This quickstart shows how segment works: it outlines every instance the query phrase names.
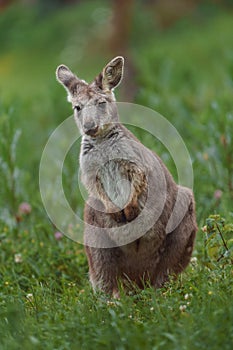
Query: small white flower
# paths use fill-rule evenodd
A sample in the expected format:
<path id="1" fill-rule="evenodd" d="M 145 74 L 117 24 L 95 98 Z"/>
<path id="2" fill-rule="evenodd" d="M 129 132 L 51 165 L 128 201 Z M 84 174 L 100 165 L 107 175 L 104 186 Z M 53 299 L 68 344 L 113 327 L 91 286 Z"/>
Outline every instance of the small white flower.
<path id="1" fill-rule="evenodd" d="M 195 265 L 195 263 L 196 265 L 198 261 L 197 257 L 192 257 L 190 261 L 191 263 Z"/>
<path id="2" fill-rule="evenodd" d="M 189 294 L 188 293 L 184 295 L 184 299 L 187 300 L 189 298 Z"/>
<path id="3" fill-rule="evenodd" d="M 180 307 L 179 308 L 181 312 L 184 312 L 186 310 L 187 306 L 185 305 L 180 305 Z"/>
<path id="4" fill-rule="evenodd" d="M 28 293 L 26 296 L 27 299 L 32 302 L 33 300 L 33 294 L 32 293 Z"/>
<path id="5" fill-rule="evenodd" d="M 22 263 L 23 259 L 22 260 L 22 255 L 19 253 L 14 255 L 14 259 L 15 263 Z"/>
<path id="6" fill-rule="evenodd" d="M 151 306 L 150 311 L 154 311 L 154 307 L 152 307 Z"/>

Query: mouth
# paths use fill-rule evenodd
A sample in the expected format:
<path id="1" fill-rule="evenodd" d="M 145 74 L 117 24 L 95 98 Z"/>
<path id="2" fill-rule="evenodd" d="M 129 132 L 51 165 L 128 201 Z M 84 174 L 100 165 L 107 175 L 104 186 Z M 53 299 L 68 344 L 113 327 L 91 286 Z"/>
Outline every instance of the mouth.
<path id="1" fill-rule="evenodd" d="M 90 129 L 85 131 L 85 134 L 89 136 L 96 136 L 98 131 L 98 126 L 94 127 L 96 128 Z"/>

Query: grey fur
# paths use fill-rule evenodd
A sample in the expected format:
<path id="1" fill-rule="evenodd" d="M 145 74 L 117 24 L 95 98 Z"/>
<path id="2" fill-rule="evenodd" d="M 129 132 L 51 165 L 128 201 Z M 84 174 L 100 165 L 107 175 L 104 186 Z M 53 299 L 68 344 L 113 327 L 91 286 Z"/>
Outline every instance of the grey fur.
<path id="1" fill-rule="evenodd" d="M 171 175 L 161 160 L 157 155 L 140 143 L 138 139 L 120 123 L 113 90 L 122 81 L 124 61 L 120 56 L 109 62 L 90 85 L 76 76 L 64 65 L 57 67 L 57 78 L 65 87 L 74 110 L 74 117 L 82 135 L 82 142 L 80 154 L 80 165 L 82 176 L 82 181 L 90 194 L 85 207 L 84 219 L 86 223 L 84 235 L 85 247 L 89 265 L 90 280 L 94 289 L 100 289 L 115 296 L 119 296 L 119 282 L 126 290 L 134 284 L 143 289 L 147 281 L 155 287 L 159 287 L 167 281 L 169 274 L 176 274 L 182 272 L 189 263 L 193 248 L 197 227 L 195 215 L 195 205 L 192 191 L 175 183 Z M 176 202 L 176 213 L 171 216 Z M 174 228 L 169 231 L 166 226 Z"/>

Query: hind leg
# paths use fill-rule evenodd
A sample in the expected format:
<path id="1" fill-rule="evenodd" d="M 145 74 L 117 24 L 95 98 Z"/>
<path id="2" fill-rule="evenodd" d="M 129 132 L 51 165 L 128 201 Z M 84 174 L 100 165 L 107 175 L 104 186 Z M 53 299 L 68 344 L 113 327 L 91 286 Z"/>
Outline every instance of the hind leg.
<path id="1" fill-rule="evenodd" d="M 173 231 L 167 235 L 160 254 L 160 261 L 156 268 L 153 283 L 155 287 L 160 287 L 168 280 L 169 274 L 177 274 L 182 272 L 187 266 L 189 264 L 193 249 L 197 228 L 194 210 L 193 207 L 193 203 L 191 203 L 189 209 L 184 218 L 177 228 Z"/>

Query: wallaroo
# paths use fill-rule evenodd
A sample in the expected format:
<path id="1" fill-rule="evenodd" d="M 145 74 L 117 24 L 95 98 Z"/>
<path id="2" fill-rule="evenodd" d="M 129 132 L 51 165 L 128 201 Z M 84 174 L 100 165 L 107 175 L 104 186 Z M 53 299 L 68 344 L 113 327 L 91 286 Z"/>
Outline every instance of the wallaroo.
<path id="1" fill-rule="evenodd" d="M 183 271 L 190 261 L 197 229 L 194 198 L 191 190 L 176 184 L 168 170 L 159 157 L 145 146 L 124 126 L 120 124 L 117 105 L 113 90 L 120 84 L 123 75 L 124 61 L 123 57 L 118 56 L 109 62 L 100 74 L 89 84 L 72 73 L 70 69 L 64 65 L 60 65 L 57 69 L 56 74 L 58 81 L 64 86 L 68 93 L 68 99 L 71 103 L 74 111 L 74 118 L 82 136 L 80 155 L 81 179 L 88 192 L 88 198 L 85 205 L 84 218 L 85 223 L 84 236 L 85 248 L 88 260 L 90 280 L 94 290 L 101 290 L 118 298 L 120 288 L 126 291 L 133 289 L 135 285 L 142 289 L 149 284 L 156 288 L 162 286 L 168 279 L 170 274 L 177 274 Z"/>

